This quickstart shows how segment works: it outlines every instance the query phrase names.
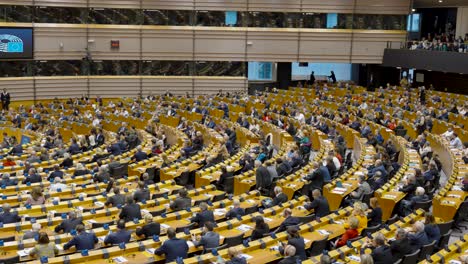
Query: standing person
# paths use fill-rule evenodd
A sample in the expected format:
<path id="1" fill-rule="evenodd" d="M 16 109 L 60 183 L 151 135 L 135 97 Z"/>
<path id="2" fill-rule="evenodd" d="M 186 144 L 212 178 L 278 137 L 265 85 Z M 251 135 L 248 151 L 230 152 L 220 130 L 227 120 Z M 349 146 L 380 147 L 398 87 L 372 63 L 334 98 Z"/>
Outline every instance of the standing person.
<path id="1" fill-rule="evenodd" d="M 312 71 L 310 75 L 310 85 L 313 85 L 314 84 L 316 79 L 315 80 L 314 71 Z"/>
<path id="2" fill-rule="evenodd" d="M 331 71 L 331 75 L 327 77 L 332 80 L 332 83 L 336 83 L 337 79 L 336 81 L 336 77 L 334 71 Z"/>
<path id="3" fill-rule="evenodd" d="M 6 91 L 8 90 L 4 89 L 1 95 L 2 109 L 4 110 L 8 110 L 9 108 L 10 101 L 11 99 L 10 94 Z"/>

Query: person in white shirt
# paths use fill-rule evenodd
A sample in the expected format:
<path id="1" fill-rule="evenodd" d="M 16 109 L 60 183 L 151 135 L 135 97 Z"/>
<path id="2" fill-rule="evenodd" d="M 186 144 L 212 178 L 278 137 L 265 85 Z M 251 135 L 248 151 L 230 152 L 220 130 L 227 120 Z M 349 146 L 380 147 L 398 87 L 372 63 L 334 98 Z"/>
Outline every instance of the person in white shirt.
<path id="1" fill-rule="evenodd" d="M 304 114 L 300 113 L 301 112 L 297 112 L 295 118 L 297 120 L 302 123 L 305 123 L 305 118 Z"/>
<path id="2" fill-rule="evenodd" d="M 450 146 L 453 148 L 459 149 L 463 149 L 463 144 L 462 142 L 456 133 L 453 133 L 453 134 L 450 141 Z"/>
<path id="3" fill-rule="evenodd" d="M 52 192 L 56 192 L 59 188 L 62 191 L 66 190 L 69 187 L 66 184 L 62 183 L 62 179 L 58 177 L 57 176 L 54 180 L 54 184 L 53 182 L 50 186 L 50 191 Z"/>
<path id="4" fill-rule="evenodd" d="M 452 137 L 450 136 L 452 136 L 454 132 L 452 127 L 449 127 L 447 131 L 442 134 L 442 136 L 443 136 L 448 139 Z"/>
<path id="5" fill-rule="evenodd" d="M 366 110 L 368 107 L 367 103 L 366 102 L 365 100 L 358 108 L 362 110 Z"/>

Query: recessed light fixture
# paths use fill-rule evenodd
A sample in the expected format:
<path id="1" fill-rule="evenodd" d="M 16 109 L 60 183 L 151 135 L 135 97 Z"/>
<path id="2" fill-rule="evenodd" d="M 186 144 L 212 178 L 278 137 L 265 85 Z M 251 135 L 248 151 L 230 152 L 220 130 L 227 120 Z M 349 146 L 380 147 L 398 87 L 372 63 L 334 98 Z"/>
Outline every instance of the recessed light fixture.
<path id="1" fill-rule="evenodd" d="M 444 1 L 442 0 L 438 0 L 439 3 L 442 3 Z"/>
<path id="2" fill-rule="evenodd" d="M 416 12 L 416 8 L 415 10 L 413 7 L 412 12 Z"/>

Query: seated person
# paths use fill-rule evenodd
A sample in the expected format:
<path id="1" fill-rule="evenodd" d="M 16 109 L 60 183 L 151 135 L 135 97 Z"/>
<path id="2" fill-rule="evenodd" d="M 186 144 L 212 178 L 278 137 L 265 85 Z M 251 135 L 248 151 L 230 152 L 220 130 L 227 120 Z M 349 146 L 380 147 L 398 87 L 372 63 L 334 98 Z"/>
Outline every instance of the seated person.
<path id="1" fill-rule="evenodd" d="M 400 228 L 396 230 L 395 236 L 395 240 L 391 241 L 389 241 L 392 254 L 393 260 L 394 263 L 401 259 L 406 255 L 413 253 L 409 240 L 407 236 L 408 235 L 405 229 Z"/>
<path id="2" fill-rule="evenodd" d="M 368 221 L 367 216 L 364 210 L 365 205 L 360 202 L 356 202 L 353 206 L 352 216 L 356 217 L 358 220 L 359 221 L 358 228 L 359 235 L 365 227 L 366 229 L 368 225 Z M 345 222 L 345 228 L 349 228 L 349 227 Z"/>
<path id="3" fill-rule="evenodd" d="M 194 244 L 196 247 L 203 246 L 204 252 L 207 252 L 207 249 L 212 249 L 218 247 L 220 244 L 220 238 L 219 234 L 213 231 L 215 226 L 214 223 L 210 222 L 205 222 L 205 224 L 203 228 L 203 233 L 201 237 L 200 236 L 196 237 L 195 234 L 192 234 L 192 240 Z"/>
<path id="4" fill-rule="evenodd" d="M 165 263 L 175 262 L 178 257 L 183 259 L 187 258 L 189 248 L 186 241 L 184 239 L 180 239 L 176 238 L 176 231 L 172 228 L 168 228 L 167 233 L 168 239 L 163 242 L 159 248 L 155 250 L 155 255 L 162 255 L 164 254 L 166 259 Z"/>
<path id="5" fill-rule="evenodd" d="M 240 207 L 240 201 L 236 199 L 234 200 L 233 201 L 233 207 L 230 211 L 226 213 L 226 218 L 229 219 L 236 218 L 240 216 L 241 217 L 245 215 L 245 211 L 244 209 Z"/>
<path id="6" fill-rule="evenodd" d="M 425 202 L 429 200 L 428 196 L 425 193 L 425 189 L 422 187 L 417 187 L 415 193 L 414 197 L 413 195 L 409 200 L 402 200 L 401 202 L 400 209 L 401 207 L 400 213 L 404 216 L 406 216 L 410 214 L 413 210 L 415 204 L 419 202 Z"/>
<path id="7" fill-rule="evenodd" d="M 55 244 L 54 242 L 50 242 L 48 235 L 44 232 L 40 232 L 38 237 L 37 244 L 33 247 L 29 253 L 30 257 L 37 257 L 35 258 L 40 259 L 43 257 L 52 258 L 56 256 L 58 254 L 59 250 Z"/>
<path id="8" fill-rule="evenodd" d="M 369 202 L 370 206 L 371 209 L 368 210 L 367 217 L 369 221 L 368 222 L 368 226 L 373 227 L 382 224 L 382 210 L 379 205 L 378 200 L 376 197 L 372 197 Z"/>
<path id="9" fill-rule="evenodd" d="M 335 245 L 336 248 L 342 247 L 342 246 L 346 245 L 347 241 L 350 239 L 352 239 L 359 236 L 359 233 L 357 229 L 359 225 L 359 221 L 358 219 L 354 217 L 350 217 L 348 220 L 349 229 L 348 227 L 345 232 L 341 237 L 340 239 L 336 240 Z"/>
<path id="10" fill-rule="evenodd" d="M 301 260 L 303 261 L 307 259 L 307 257 L 305 249 L 305 242 L 304 238 L 300 236 L 298 228 L 295 226 L 291 226 L 287 228 L 288 237 L 288 241 L 287 245 L 290 245 L 295 247 L 296 251 L 295 256 Z M 282 242 L 281 245 L 282 245 L 279 249 L 280 253 L 284 255 L 285 246 Z"/>
<path id="11" fill-rule="evenodd" d="M 135 202 L 139 202 L 148 201 L 150 198 L 150 191 L 146 187 L 144 182 L 143 181 L 139 181 L 141 182 L 138 182 L 138 187 L 136 191 L 134 192 L 133 197 L 133 198 Z"/>
<path id="12" fill-rule="evenodd" d="M 384 235 L 383 234 L 379 232 L 379 233 L 373 235 L 373 239 L 369 242 L 369 238 L 365 245 L 364 248 L 371 248 L 372 250 L 371 256 L 375 264 L 393 264 L 393 259 L 390 247 L 386 244 L 386 240 Z"/>
<path id="13" fill-rule="evenodd" d="M 262 216 L 259 215 L 255 217 L 255 227 L 251 235 L 251 240 L 256 240 L 262 238 L 269 233 L 270 230 L 268 224 L 266 223 L 265 222 Z"/>
<path id="14" fill-rule="evenodd" d="M 314 199 L 311 203 L 307 203 L 304 207 L 308 210 L 314 210 L 316 217 L 322 217 L 328 215 L 330 212 L 329 206 L 328 202 L 325 197 L 322 196 L 320 190 L 316 189 L 312 192 L 312 195 Z"/>
<path id="15" fill-rule="evenodd" d="M 184 210 L 191 207 L 191 199 L 192 198 L 188 197 L 188 193 L 186 189 L 183 189 L 179 191 L 178 196 L 175 200 L 170 202 L 170 208 L 174 211 Z"/>
<path id="16" fill-rule="evenodd" d="M 127 222 L 131 221 L 135 219 L 142 219 L 140 205 L 135 203 L 133 197 L 130 195 L 126 197 L 126 205 L 122 208 L 118 218 Z"/>
<path id="17" fill-rule="evenodd" d="M 432 213 L 428 212 L 425 212 L 425 223 L 424 221 L 425 226 L 424 230 L 430 243 L 434 241 L 436 241 L 436 245 L 438 243 L 441 237 L 441 235 L 439 227 L 436 223 L 435 218 Z"/>
<path id="18" fill-rule="evenodd" d="M 408 233 L 409 232 L 408 237 L 410 244 L 411 249 L 412 247 L 413 252 L 421 248 L 421 247 L 430 243 L 426 233 L 424 229 L 425 229 L 425 227 L 424 223 L 417 221 L 412 226 L 412 227 L 407 229 Z"/>
<path id="19" fill-rule="evenodd" d="M 4 203 L 2 207 L 3 211 L 4 212 L 0 214 L 0 222 L 4 224 L 17 223 L 21 221 L 21 217 L 19 216 L 17 212 L 11 212 L 11 208 L 10 204 L 6 203 Z"/>
<path id="20" fill-rule="evenodd" d="M 110 197 L 108 197 L 106 202 L 105 203 L 106 206 L 111 207 L 121 205 L 121 206 L 124 205 L 125 201 L 125 197 L 124 195 L 120 193 L 120 189 L 118 186 L 114 186 L 113 189 L 114 195 Z"/>
<path id="21" fill-rule="evenodd" d="M 292 217 L 292 212 L 290 208 L 286 208 L 283 212 L 283 217 L 286 219 L 281 223 L 280 227 L 274 232 L 276 233 L 285 231 L 289 226 L 295 226 L 299 225 L 300 222 L 298 218 L 293 216 Z"/>
<path id="22" fill-rule="evenodd" d="M 296 248 L 292 245 L 286 245 L 286 246 L 284 249 L 284 255 L 285 257 L 277 264 L 296 264 L 299 260 L 299 264 L 301 262 L 299 258 L 296 255 Z"/>
<path id="23" fill-rule="evenodd" d="M 117 245 L 121 243 L 127 243 L 130 241 L 131 237 L 131 231 L 126 230 L 125 221 L 121 219 L 117 222 L 117 231 L 112 233 L 110 233 L 105 237 L 104 242 L 105 245 Z"/>
<path id="24" fill-rule="evenodd" d="M 71 230 L 76 229 L 76 228 L 79 224 L 83 224 L 82 222 L 82 218 L 77 216 L 75 212 L 76 211 L 70 211 L 68 214 L 68 218 L 63 220 L 59 225 L 55 227 L 54 231 L 57 233 L 70 233 Z"/>
<path id="25" fill-rule="evenodd" d="M 95 245 L 98 243 L 98 239 L 94 233 L 86 233 L 84 225 L 80 224 L 76 226 L 77 235 L 75 236 L 63 246 L 64 250 L 67 250 L 73 246 L 75 246 L 75 247 L 77 251 L 94 249 Z"/>
<path id="26" fill-rule="evenodd" d="M 149 213 L 145 214 L 143 218 L 144 218 L 146 224 L 142 227 L 137 227 L 136 230 L 136 235 L 140 237 L 144 237 L 145 239 L 153 236 L 154 235 L 160 235 L 160 224 L 157 222 L 153 222 L 153 216 Z"/>
<path id="27" fill-rule="evenodd" d="M 272 206 L 274 206 L 279 205 L 288 201 L 288 197 L 287 195 L 283 193 L 282 188 L 278 186 L 277 185 L 274 189 L 275 197 L 273 199 Z"/>
<path id="28" fill-rule="evenodd" d="M 194 216 L 190 220 L 191 223 L 197 223 L 199 227 L 203 227 L 204 226 L 206 222 L 210 222 L 214 223 L 215 222 L 214 215 L 212 211 L 208 210 L 208 205 L 204 202 L 199 205 L 200 210 L 201 211 Z"/>
<path id="29" fill-rule="evenodd" d="M 246 259 L 242 257 L 241 252 L 235 247 L 232 247 L 228 248 L 228 255 L 230 260 L 225 263 L 227 264 L 247 264 L 247 263 Z"/>

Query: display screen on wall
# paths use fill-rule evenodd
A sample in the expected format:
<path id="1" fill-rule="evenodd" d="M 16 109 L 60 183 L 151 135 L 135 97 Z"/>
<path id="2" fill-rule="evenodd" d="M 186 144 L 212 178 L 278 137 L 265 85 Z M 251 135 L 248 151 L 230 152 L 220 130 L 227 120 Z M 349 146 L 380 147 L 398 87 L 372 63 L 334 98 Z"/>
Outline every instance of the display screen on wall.
<path id="1" fill-rule="evenodd" d="M 7 59 L 33 59 L 33 28 L 20 28 L 4 27 L 0 27 L 0 60 Z"/>
<path id="2" fill-rule="evenodd" d="M 272 81 L 273 79 L 273 72 L 274 64 L 271 62 L 249 62 L 248 65 L 248 80 L 253 81 Z"/>
<path id="3" fill-rule="evenodd" d="M 331 73 L 333 70 L 337 79 L 338 80 L 351 80 L 351 71 L 352 65 L 347 63 L 313 63 L 309 62 L 306 67 L 301 66 L 301 63 L 297 63 L 292 63 L 292 80 L 309 80 L 311 72 L 314 71 L 316 78 L 319 76 L 329 76 Z"/>

